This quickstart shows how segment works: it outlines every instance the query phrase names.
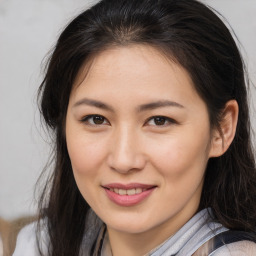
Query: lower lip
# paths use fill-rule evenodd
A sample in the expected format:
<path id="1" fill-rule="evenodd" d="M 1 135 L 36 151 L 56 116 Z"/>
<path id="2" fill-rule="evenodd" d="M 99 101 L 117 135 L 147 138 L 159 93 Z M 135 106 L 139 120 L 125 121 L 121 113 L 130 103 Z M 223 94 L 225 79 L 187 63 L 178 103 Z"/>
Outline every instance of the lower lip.
<path id="1" fill-rule="evenodd" d="M 146 190 L 138 194 L 130 195 L 120 195 L 108 189 L 104 188 L 108 197 L 110 200 L 118 205 L 123 206 L 132 206 L 138 204 L 148 197 L 153 191 L 155 188 L 154 186 L 153 188 Z"/>

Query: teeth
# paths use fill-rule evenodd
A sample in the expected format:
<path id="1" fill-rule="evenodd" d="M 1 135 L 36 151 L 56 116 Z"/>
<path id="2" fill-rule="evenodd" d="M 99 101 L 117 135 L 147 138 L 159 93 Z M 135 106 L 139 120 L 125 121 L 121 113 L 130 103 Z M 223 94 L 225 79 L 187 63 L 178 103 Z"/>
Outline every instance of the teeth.
<path id="1" fill-rule="evenodd" d="M 126 194 L 127 191 L 123 189 L 119 189 L 119 193 L 118 191 L 119 195 L 126 195 L 127 193 Z"/>
<path id="2" fill-rule="evenodd" d="M 147 190 L 145 189 L 139 188 L 127 189 L 129 190 L 114 188 L 110 188 L 109 190 L 116 193 L 120 195 L 132 195 L 139 194 Z"/>
<path id="3" fill-rule="evenodd" d="M 134 195 L 136 193 L 136 189 L 131 189 L 127 190 L 127 195 Z"/>
<path id="4" fill-rule="evenodd" d="M 136 188 L 136 194 L 142 193 L 142 188 Z"/>

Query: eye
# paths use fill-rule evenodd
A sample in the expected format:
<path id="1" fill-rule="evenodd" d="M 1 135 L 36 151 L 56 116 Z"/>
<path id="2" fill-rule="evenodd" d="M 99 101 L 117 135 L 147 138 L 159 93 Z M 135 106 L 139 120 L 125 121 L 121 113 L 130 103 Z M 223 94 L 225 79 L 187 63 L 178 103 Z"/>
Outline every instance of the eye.
<path id="1" fill-rule="evenodd" d="M 147 125 L 154 126 L 166 126 L 172 124 L 176 124 L 176 121 L 168 117 L 162 116 L 156 116 L 149 118 L 147 122 L 146 123 Z"/>
<path id="2" fill-rule="evenodd" d="M 81 121 L 83 123 L 85 123 L 91 125 L 108 125 L 109 123 L 107 119 L 103 116 L 99 115 L 88 115 L 84 117 Z"/>

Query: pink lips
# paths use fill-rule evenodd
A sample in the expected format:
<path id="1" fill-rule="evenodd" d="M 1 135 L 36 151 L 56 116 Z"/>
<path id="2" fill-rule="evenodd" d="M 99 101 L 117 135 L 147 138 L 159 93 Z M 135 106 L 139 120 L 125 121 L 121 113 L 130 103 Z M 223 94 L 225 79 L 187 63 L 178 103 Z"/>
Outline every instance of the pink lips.
<path id="1" fill-rule="evenodd" d="M 150 185 L 135 183 L 125 184 L 127 185 L 116 183 L 113 183 L 102 186 L 104 189 L 107 195 L 110 200 L 118 205 L 123 206 L 132 206 L 140 203 L 152 193 L 156 187 L 155 185 Z"/>

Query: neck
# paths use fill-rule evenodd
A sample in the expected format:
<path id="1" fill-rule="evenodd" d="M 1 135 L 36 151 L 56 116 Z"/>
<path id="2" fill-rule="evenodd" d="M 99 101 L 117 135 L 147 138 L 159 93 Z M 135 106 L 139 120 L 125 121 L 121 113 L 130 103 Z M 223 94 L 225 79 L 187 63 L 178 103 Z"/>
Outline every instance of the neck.
<path id="1" fill-rule="evenodd" d="M 114 229 L 107 227 L 112 254 L 114 256 L 122 255 L 123 256 L 141 256 L 146 254 L 166 241 L 167 239 L 178 231 L 193 215 L 186 215 L 182 216 L 183 218 L 179 215 L 179 216 L 172 218 L 173 219 L 144 232 L 136 233 L 130 233 L 124 232 Z"/>
<path id="2" fill-rule="evenodd" d="M 152 240 L 150 235 L 148 233 L 146 234 L 141 233 L 139 234 L 133 234 L 121 233 L 117 231 L 109 230 L 109 239 L 112 251 L 112 255 L 115 256 L 119 255 L 126 256 L 140 256 L 144 255 L 163 242 L 165 241 L 162 241 L 156 242 L 156 239 Z"/>

